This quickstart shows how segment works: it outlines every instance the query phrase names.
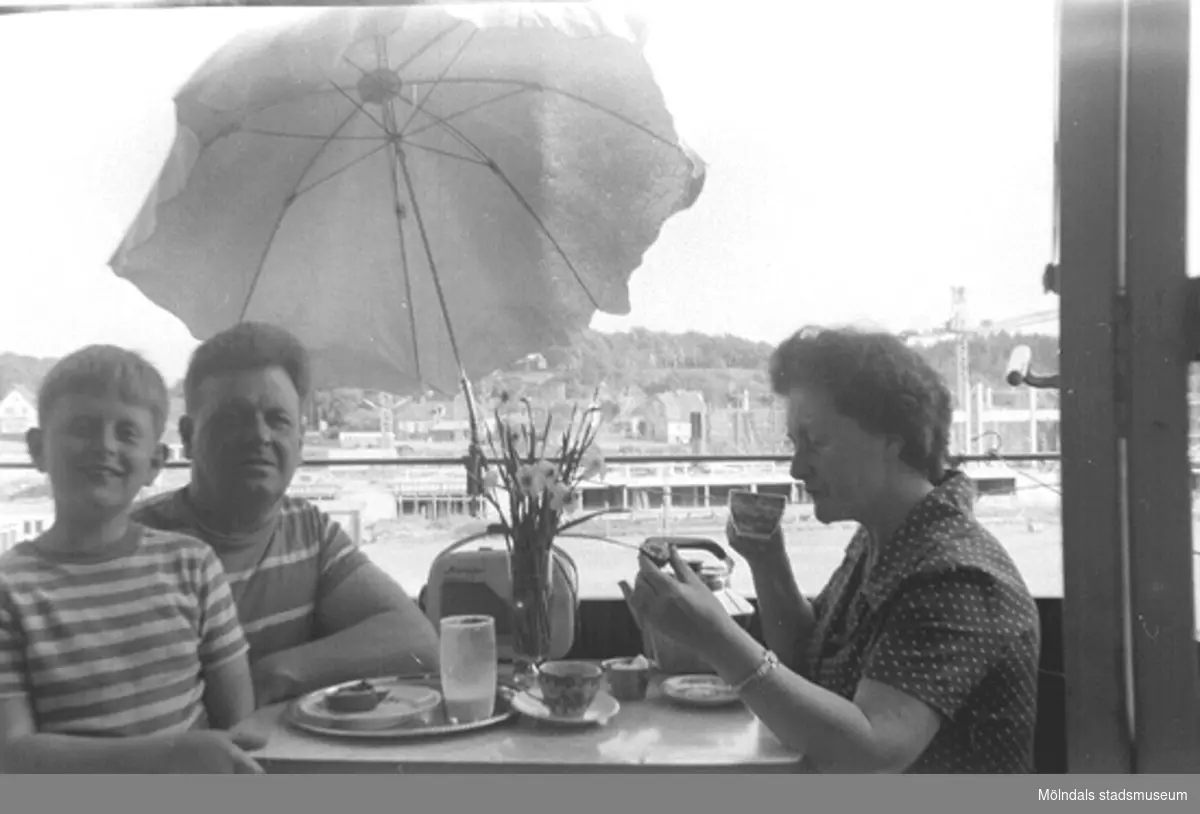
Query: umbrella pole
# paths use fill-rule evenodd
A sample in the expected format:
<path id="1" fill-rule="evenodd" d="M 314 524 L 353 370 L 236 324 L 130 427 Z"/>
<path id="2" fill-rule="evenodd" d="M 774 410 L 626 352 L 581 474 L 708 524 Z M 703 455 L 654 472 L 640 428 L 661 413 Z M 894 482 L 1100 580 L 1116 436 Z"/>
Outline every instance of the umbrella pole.
<path id="1" fill-rule="evenodd" d="M 467 471 L 468 516 L 478 517 L 482 505 L 484 456 L 479 443 L 478 425 L 472 390 L 464 369 L 460 381 L 467 407 L 470 436 L 468 453 L 464 461 Z"/>

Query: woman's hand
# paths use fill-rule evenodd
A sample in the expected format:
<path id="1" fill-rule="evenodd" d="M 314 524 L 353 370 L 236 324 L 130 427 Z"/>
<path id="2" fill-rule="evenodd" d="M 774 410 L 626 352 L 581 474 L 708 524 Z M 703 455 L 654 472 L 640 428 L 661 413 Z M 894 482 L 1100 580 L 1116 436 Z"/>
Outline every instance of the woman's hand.
<path id="1" fill-rule="evenodd" d="M 674 574 L 668 574 L 658 568 L 643 554 L 639 554 L 639 574 L 628 600 L 641 622 L 666 635 L 680 644 L 703 655 L 713 643 L 714 636 L 730 618 L 723 606 L 710 588 L 706 586 L 693 569 L 683 562 L 673 546 L 670 550 L 670 563 Z"/>
<path id="2" fill-rule="evenodd" d="M 738 534 L 731 518 L 727 521 L 726 530 L 727 540 L 731 548 L 746 560 L 752 571 L 764 567 L 772 567 L 782 558 L 786 559 L 786 552 L 782 528 L 778 525 L 770 538 L 752 537 Z"/>

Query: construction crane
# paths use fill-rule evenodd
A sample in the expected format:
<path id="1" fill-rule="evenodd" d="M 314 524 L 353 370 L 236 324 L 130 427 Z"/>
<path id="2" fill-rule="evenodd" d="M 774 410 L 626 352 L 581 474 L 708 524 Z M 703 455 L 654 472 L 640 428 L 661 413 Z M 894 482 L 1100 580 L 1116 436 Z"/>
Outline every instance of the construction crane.
<path id="1" fill-rule="evenodd" d="M 380 437 L 379 442 L 380 447 L 386 449 L 393 445 L 395 436 L 395 410 L 410 401 L 412 397 L 397 398 L 388 393 L 381 392 L 377 393 L 377 403 L 365 397 L 360 397 L 360 404 L 377 411 L 378 416 Z"/>
<path id="2" fill-rule="evenodd" d="M 960 285 L 951 288 L 951 300 L 952 304 L 951 315 L 948 325 L 949 333 L 955 336 L 956 384 L 959 406 L 964 412 L 965 420 L 963 443 L 964 452 L 969 455 L 973 453 L 973 437 L 969 351 L 969 334 L 967 322 L 966 289 Z"/>
<path id="3" fill-rule="evenodd" d="M 944 329 L 921 333 L 910 337 L 910 341 L 937 342 L 952 340 L 955 346 L 955 390 L 958 409 L 962 410 L 965 420 L 963 427 L 962 449 L 964 454 L 975 454 L 978 432 L 976 428 L 977 412 L 973 403 L 969 351 L 970 338 L 975 335 L 985 336 L 1001 332 L 1057 322 L 1058 310 L 1049 310 L 1023 314 L 1004 319 L 982 321 L 976 326 L 971 325 L 968 316 L 966 287 L 954 285 L 951 289 L 951 313 Z"/>

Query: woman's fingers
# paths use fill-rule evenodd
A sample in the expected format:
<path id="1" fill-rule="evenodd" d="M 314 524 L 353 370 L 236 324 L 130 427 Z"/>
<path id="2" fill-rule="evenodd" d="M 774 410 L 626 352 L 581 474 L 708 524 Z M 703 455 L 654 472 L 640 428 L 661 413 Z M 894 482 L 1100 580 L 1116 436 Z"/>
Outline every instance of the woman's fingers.
<path id="1" fill-rule="evenodd" d="M 677 577 L 681 582 L 703 586 L 703 583 L 699 576 L 693 568 L 683 561 L 681 556 L 676 548 L 672 547 L 670 554 L 670 562 Z"/>
<path id="2" fill-rule="evenodd" d="M 676 581 L 644 556 L 639 556 L 639 567 L 638 582 L 645 582 L 654 593 L 662 593 L 670 588 Z"/>

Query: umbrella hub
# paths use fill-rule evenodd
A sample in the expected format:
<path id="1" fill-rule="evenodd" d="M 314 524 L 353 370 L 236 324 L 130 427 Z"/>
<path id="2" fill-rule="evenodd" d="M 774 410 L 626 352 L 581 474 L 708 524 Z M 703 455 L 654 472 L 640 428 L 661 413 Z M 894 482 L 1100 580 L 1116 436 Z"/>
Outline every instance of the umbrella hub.
<path id="1" fill-rule="evenodd" d="M 367 104 L 382 105 L 391 100 L 399 97 L 402 89 L 402 82 L 399 76 L 393 71 L 386 68 L 380 68 L 363 75 L 357 83 L 357 89 L 360 99 Z"/>

